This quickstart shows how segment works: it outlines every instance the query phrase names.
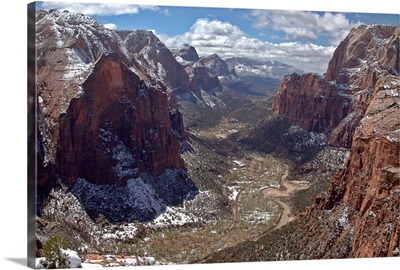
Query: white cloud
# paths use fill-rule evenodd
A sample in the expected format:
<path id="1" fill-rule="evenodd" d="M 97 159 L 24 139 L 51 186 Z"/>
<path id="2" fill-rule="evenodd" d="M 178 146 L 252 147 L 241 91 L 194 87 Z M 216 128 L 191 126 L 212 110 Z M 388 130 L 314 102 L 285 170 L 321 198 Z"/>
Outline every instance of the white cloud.
<path id="1" fill-rule="evenodd" d="M 169 12 L 162 10 L 159 6 L 135 5 L 122 4 L 106 3 L 96 3 L 62 2 L 42 2 L 42 8 L 46 10 L 53 9 L 62 10 L 60 11 L 66 10 L 92 16 L 95 15 L 101 15 L 106 16 L 113 15 L 132 14 L 136 14 L 140 12 L 140 10 L 147 10 L 163 12 Z"/>
<path id="2" fill-rule="evenodd" d="M 165 43 L 167 47 L 174 49 L 179 48 L 182 44 L 187 43 L 195 47 L 199 55 L 203 56 L 215 53 L 224 58 L 225 57 L 241 56 L 261 59 L 276 60 L 286 63 L 310 72 L 322 73 L 326 71 L 327 65 L 334 52 L 335 47 L 330 46 L 326 47 L 313 44 L 310 43 L 306 44 L 298 42 L 270 43 L 248 36 L 239 28 L 227 22 L 223 22 L 216 20 L 202 19 L 198 19 L 194 24 L 189 31 L 181 35 L 171 37 L 164 35 L 159 35 L 160 39 Z"/>
<path id="3" fill-rule="evenodd" d="M 112 30 L 116 30 L 117 29 L 117 25 L 112 23 L 107 23 L 103 25 L 105 28 Z"/>
<path id="4" fill-rule="evenodd" d="M 339 13 L 334 14 L 330 12 L 326 12 L 321 15 L 315 12 L 303 11 L 287 11 L 253 10 L 251 14 L 253 21 L 253 27 L 259 30 L 269 28 L 278 31 L 283 31 L 286 35 L 285 39 L 292 40 L 305 39 L 311 41 L 316 41 L 320 35 L 324 35 L 328 36 L 331 45 L 338 45 L 339 43 L 353 27 L 358 26 L 362 22 L 350 22 L 348 18 L 343 14 Z"/>
<path id="5" fill-rule="evenodd" d="M 161 13 L 165 15 L 166 16 L 172 16 L 171 11 L 167 8 L 165 8 L 161 10 Z"/>
<path id="6" fill-rule="evenodd" d="M 140 11 L 138 6 L 122 4 L 121 5 L 115 4 L 101 3 L 95 4 L 89 3 L 55 2 L 43 2 L 42 5 L 43 9 L 50 9 L 67 10 L 71 12 L 75 12 L 80 13 L 87 15 L 111 15 L 132 14 L 136 14 Z"/>

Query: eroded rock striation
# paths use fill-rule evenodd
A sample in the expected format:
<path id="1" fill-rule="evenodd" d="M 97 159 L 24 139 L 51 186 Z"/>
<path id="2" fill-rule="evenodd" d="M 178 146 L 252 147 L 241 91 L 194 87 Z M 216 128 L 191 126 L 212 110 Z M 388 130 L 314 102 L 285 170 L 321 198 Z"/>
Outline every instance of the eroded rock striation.
<path id="1" fill-rule="evenodd" d="M 176 91 L 187 91 L 189 87 L 189 80 L 188 75 L 182 65 L 179 64 L 171 52 L 160 40 L 153 32 L 144 30 L 135 30 L 126 36 L 123 41 L 129 52 L 133 61 L 137 61 L 141 67 L 145 70 L 150 82 L 153 84 L 162 84 L 166 86 L 169 92 Z"/>

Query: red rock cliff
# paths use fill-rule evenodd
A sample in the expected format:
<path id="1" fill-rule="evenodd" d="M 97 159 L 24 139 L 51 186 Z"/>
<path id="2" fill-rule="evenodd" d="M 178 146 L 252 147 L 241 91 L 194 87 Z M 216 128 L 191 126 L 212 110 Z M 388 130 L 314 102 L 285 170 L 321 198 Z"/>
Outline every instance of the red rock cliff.
<path id="1" fill-rule="evenodd" d="M 399 239 L 400 225 L 400 113 L 399 105 L 400 78 L 384 78 L 376 87 L 375 92 L 363 118 L 355 132 L 349 158 L 345 167 L 337 172 L 327 194 L 319 196 L 304 217 L 303 224 L 312 223 L 311 227 L 306 225 L 308 231 L 320 231 L 318 247 L 319 251 L 314 254 L 314 258 L 332 257 L 341 252 L 342 257 L 375 257 L 398 256 L 400 245 Z M 326 216 L 325 222 L 320 221 L 322 216 Z"/>
<path id="2" fill-rule="evenodd" d="M 399 76 L 399 28 L 394 26 L 378 25 L 363 25 L 352 30 L 346 38 L 335 51 L 324 78 L 314 74 L 307 74 L 300 76 L 296 74 L 288 75 L 283 79 L 272 107 L 274 114 L 284 116 L 289 123 L 300 126 L 308 131 L 323 132 L 329 135 L 328 144 L 334 146 L 351 147 L 352 137 L 373 96 L 373 90 L 379 78 L 390 75 Z"/>
<path id="3" fill-rule="evenodd" d="M 73 185 L 79 177 L 84 178 L 91 183 L 102 184 L 121 183 L 141 172 L 157 175 L 162 173 L 166 168 L 183 168 L 184 164 L 179 152 L 180 148 L 179 134 L 177 130 L 182 129 L 181 119 L 178 112 L 170 113 L 167 94 L 165 90 L 148 87 L 140 78 L 121 62 L 116 53 L 104 55 L 96 64 L 91 74 L 82 86 L 84 94 L 80 97 L 72 100 L 68 109 L 61 119 L 60 136 L 56 163 L 57 171 L 69 184 Z M 176 124 L 174 128 L 171 124 L 171 120 Z"/>
<path id="4" fill-rule="evenodd" d="M 400 231 L 400 116 L 399 38 L 400 27 L 381 25 L 363 25 L 351 31 L 347 37 L 336 50 L 330 62 L 325 78 L 310 74 L 301 76 L 294 74 L 284 78 L 273 106 L 274 113 L 285 116 L 288 122 L 302 127 L 309 131 L 326 132 L 329 136 L 328 144 L 335 146 L 344 146 L 350 148 L 350 155 L 343 169 L 337 171 L 327 193 L 318 196 L 312 206 L 301 216 L 300 221 L 307 234 L 307 238 L 303 239 L 305 252 L 309 258 L 372 257 L 398 256 L 400 247 L 399 231 Z"/>
<path id="5" fill-rule="evenodd" d="M 353 257 L 376 257 L 399 256 L 400 242 L 400 100 L 400 79 L 396 65 L 389 59 L 393 49 L 398 51 L 398 44 L 394 46 L 399 39 L 399 27 L 375 26 L 361 26 L 349 34 L 349 36 L 339 47 L 332 60 L 326 78 L 346 79 L 350 84 L 348 89 L 356 89 L 353 93 L 353 112 L 358 114 L 358 120 L 352 124 L 357 126 L 351 134 L 351 142 L 350 155 L 344 168 L 337 171 L 327 193 L 317 197 L 314 203 L 307 211 L 301 219 L 302 223 L 313 239 L 306 246 L 312 258 Z M 363 56 L 366 64 L 364 68 L 349 67 L 352 60 L 344 60 L 349 54 L 345 52 L 354 51 L 353 55 Z M 369 48 L 370 54 L 360 53 L 365 46 Z M 372 49 L 378 41 L 384 47 Z M 361 72 L 359 77 L 353 76 L 356 69 Z M 356 35 L 359 39 L 360 45 L 353 39 Z M 338 71 L 334 71 L 341 66 L 348 66 Z M 392 29 L 391 33 L 387 33 L 388 29 Z M 339 127 L 347 125 L 342 123 Z"/>
<path id="6" fill-rule="evenodd" d="M 329 63 L 325 78 L 329 81 L 336 81 L 342 84 L 350 83 L 355 87 L 364 88 L 373 87 L 373 84 L 376 82 L 377 76 L 369 76 L 369 73 L 373 73 L 373 68 L 379 67 L 379 69 L 383 69 L 390 72 L 388 73 L 399 72 L 399 28 L 394 26 L 384 25 L 361 25 L 350 32 L 348 36 L 343 40 L 335 51 L 333 57 Z M 374 72 L 381 72 L 378 69 Z M 356 71 L 362 71 L 357 74 Z"/>
<path id="7" fill-rule="evenodd" d="M 107 29 L 90 17 L 66 11 L 37 11 L 36 18 L 38 120 L 37 142 L 38 146 L 38 179 L 39 193 L 47 193 L 59 175 L 67 179 L 72 185 L 75 177 L 82 177 L 94 183 L 111 183 L 120 181 L 140 172 L 159 174 L 167 168 L 183 168 L 183 163 L 179 156 L 180 145 L 179 140 L 186 138 L 181 115 L 170 92 L 173 87 L 188 87 L 188 76 L 169 51 L 150 31 L 131 31 L 123 38 L 114 31 Z M 113 54 L 100 59 L 106 52 L 115 52 L 118 56 Z M 131 47 L 133 41 L 135 48 Z"/>
<path id="8" fill-rule="evenodd" d="M 349 99 L 339 94 L 339 90 L 335 85 L 327 84 L 323 78 L 316 74 L 309 74 L 301 75 L 293 74 L 284 77 L 282 81 L 276 97 L 272 106 L 274 114 L 284 116 L 288 122 L 294 125 L 298 125 L 308 131 L 312 131 L 320 133 L 330 130 L 337 126 L 344 117 L 348 114 L 349 106 Z"/>
<path id="9" fill-rule="evenodd" d="M 38 173 L 37 182 L 39 194 L 49 192 L 57 178 L 54 169 L 56 154 L 60 132 L 60 115 L 64 114 L 73 99 L 81 95 L 82 91 L 81 86 L 91 72 L 95 63 L 104 52 L 111 50 L 118 52 L 125 61 L 129 58 L 124 55 L 125 50 L 121 40 L 115 32 L 106 29 L 92 18 L 87 16 L 66 11 L 62 12 L 54 10 L 49 12 L 43 11 L 36 11 L 36 50 L 37 76 L 36 80 L 37 96 L 37 123 Z"/>

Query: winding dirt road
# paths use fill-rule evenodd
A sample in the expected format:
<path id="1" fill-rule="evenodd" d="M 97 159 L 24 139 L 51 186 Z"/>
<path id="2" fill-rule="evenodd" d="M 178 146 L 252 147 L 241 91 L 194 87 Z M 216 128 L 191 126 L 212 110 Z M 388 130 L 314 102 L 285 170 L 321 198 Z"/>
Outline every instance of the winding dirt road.
<path id="1" fill-rule="evenodd" d="M 291 208 L 286 202 L 288 198 L 293 192 L 310 187 L 310 184 L 287 180 L 289 173 L 289 165 L 284 164 L 285 170 L 280 179 L 280 188 L 272 187 L 265 187 L 261 189 L 264 196 L 270 198 L 274 198 L 277 203 L 283 208 L 281 215 L 276 225 L 271 228 L 273 230 L 283 226 L 294 219 Z M 235 129 L 240 130 L 244 127 L 229 123 L 228 119 L 224 119 L 216 128 L 209 131 L 209 136 L 219 139 L 225 139 L 229 136 L 229 131 Z M 264 172 L 262 163 L 256 161 L 254 162 L 250 162 L 243 171 L 246 174 L 257 181 L 261 181 L 260 174 Z M 225 232 L 222 238 L 224 238 L 230 234 L 238 225 L 240 217 L 239 208 L 239 199 L 242 193 L 247 187 L 243 187 L 235 196 L 234 205 L 234 222 L 230 228 Z"/>
<path id="2" fill-rule="evenodd" d="M 302 189 L 308 188 L 311 185 L 298 182 L 291 181 L 290 183 L 287 179 L 289 174 L 289 166 L 285 164 L 285 171 L 281 177 L 281 188 L 271 187 L 265 187 L 261 188 L 262 192 L 265 197 L 271 197 L 275 198 L 277 203 L 283 208 L 281 215 L 276 225 L 271 228 L 273 230 L 279 228 L 283 226 L 294 219 L 294 217 L 292 214 L 291 207 L 285 202 L 292 192 Z M 238 193 L 235 198 L 234 205 L 234 224 L 227 230 L 223 236 L 223 238 L 229 235 L 237 226 L 239 222 L 240 217 L 239 208 L 239 199 L 241 194 L 246 188 L 242 188 Z"/>
<path id="3" fill-rule="evenodd" d="M 238 193 L 235 198 L 234 205 L 234 224 L 226 231 L 222 237 L 223 238 L 224 238 L 232 232 L 237 226 L 238 225 L 240 216 L 239 215 L 239 203 L 238 205 L 239 198 L 241 194 L 244 190 L 246 188 L 242 188 Z"/>
<path id="4" fill-rule="evenodd" d="M 263 194 L 267 197 L 271 197 L 275 198 L 277 202 L 282 206 L 283 210 L 280 218 L 278 222 L 275 226 L 274 229 L 280 228 L 286 224 L 294 219 L 294 217 L 292 214 L 291 208 L 284 200 L 288 198 L 295 191 L 308 188 L 311 185 L 298 182 L 288 182 L 287 178 L 289 174 L 289 166 L 285 164 L 285 171 L 281 178 L 281 185 L 283 188 L 268 187 L 263 189 Z"/>

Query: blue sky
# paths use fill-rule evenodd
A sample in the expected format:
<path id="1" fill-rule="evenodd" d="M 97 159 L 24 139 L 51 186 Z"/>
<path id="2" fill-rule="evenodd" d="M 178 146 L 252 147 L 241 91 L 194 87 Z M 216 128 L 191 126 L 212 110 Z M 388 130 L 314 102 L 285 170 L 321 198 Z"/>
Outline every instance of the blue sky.
<path id="1" fill-rule="evenodd" d="M 169 48 L 176 48 L 187 42 L 194 46 L 200 55 L 206 55 L 217 52 L 221 57 L 244 56 L 262 58 L 270 60 L 278 60 L 312 72 L 323 73 L 336 47 L 352 28 L 364 23 L 368 24 L 375 23 L 399 24 L 399 14 L 346 13 L 306 11 L 274 10 L 227 8 L 184 7 L 170 6 L 143 6 L 122 4 L 118 5 L 109 3 L 43 2 L 38 5 L 38 9 L 57 9 L 83 13 L 93 17 L 100 23 L 111 29 L 123 29 L 128 30 L 143 29 L 152 30 Z"/>

